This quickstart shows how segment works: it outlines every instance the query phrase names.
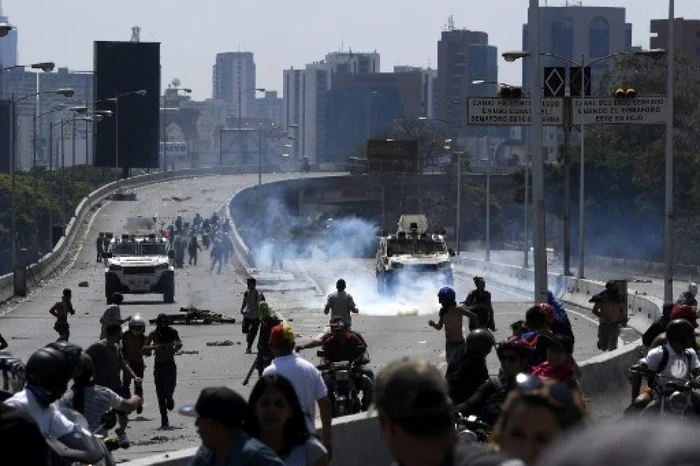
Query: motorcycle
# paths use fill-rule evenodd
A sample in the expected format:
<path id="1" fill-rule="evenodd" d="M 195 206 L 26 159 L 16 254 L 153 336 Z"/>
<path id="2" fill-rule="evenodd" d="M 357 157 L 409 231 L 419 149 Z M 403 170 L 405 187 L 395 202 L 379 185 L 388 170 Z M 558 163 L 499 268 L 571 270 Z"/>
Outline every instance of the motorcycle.
<path id="1" fill-rule="evenodd" d="M 476 416 L 472 415 L 467 417 L 458 412 L 456 415 L 455 427 L 458 433 L 460 442 L 467 443 L 487 443 L 491 433 L 491 426 L 481 421 Z"/>
<path id="2" fill-rule="evenodd" d="M 362 411 L 362 404 L 359 397 L 359 392 L 357 385 L 361 379 L 366 376 L 361 372 L 359 365 L 353 361 L 342 361 L 338 362 L 330 362 L 317 367 L 321 372 L 330 392 L 329 395 L 332 401 L 332 406 L 333 418 L 358 413 Z M 322 358 L 326 357 L 325 352 L 319 350 L 317 355 Z"/>
<path id="3" fill-rule="evenodd" d="M 118 447 L 117 441 L 103 438 L 92 433 L 88 429 L 88 422 L 79 412 L 69 409 L 61 409 L 62 414 L 76 425 L 74 431 L 59 438 L 46 438 L 50 452 L 51 464 L 57 466 L 78 466 L 82 465 L 103 466 L 114 466 L 116 463 L 110 452 Z"/>
<path id="4" fill-rule="evenodd" d="M 647 415 L 653 411 L 660 416 L 670 415 L 679 417 L 683 419 L 697 416 L 695 408 L 692 402 L 691 396 L 695 385 L 692 380 L 684 380 L 673 377 L 655 373 L 641 367 L 632 366 L 628 372 L 638 374 L 648 378 L 653 376 L 653 390 L 655 394 L 654 400 L 642 410 L 641 415 Z"/>

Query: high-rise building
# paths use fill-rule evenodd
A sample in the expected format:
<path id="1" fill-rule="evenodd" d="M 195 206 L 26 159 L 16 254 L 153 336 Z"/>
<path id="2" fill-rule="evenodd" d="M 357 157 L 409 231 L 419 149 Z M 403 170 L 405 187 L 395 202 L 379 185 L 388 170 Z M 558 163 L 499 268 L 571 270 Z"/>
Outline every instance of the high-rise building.
<path id="1" fill-rule="evenodd" d="M 331 88 L 332 76 L 346 73 L 357 74 L 379 73 L 380 58 L 378 53 L 335 52 L 327 54 L 325 60 L 309 64 L 302 70 L 291 69 L 284 71 L 284 83 L 283 126 L 289 129 L 289 134 L 295 138 L 294 147 L 294 154 L 307 156 L 312 163 L 316 163 L 322 159 L 325 145 L 326 103 L 327 93 Z"/>
<path id="2" fill-rule="evenodd" d="M 283 117 L 283 99 L 279 97 L 277 91 L 266 91 L 264 97 L 258 98 L 256 102 L 258 107 L 257 112 L 257 117 L 264 119 L 269 120 L 272 125 L 278 127 L 282 127 Z"/>
<path id="3" fill-rule="evenodd" d="M 326 144 L 319 161 L 327 163 L 344 163 L 350 155 L 364 148 L 368 139 L 383 137 L 392 130 L 396 120 L 407 119 L 416 119 L 422 116 L 421 87 L 423 73 L 419 71 L 400 73 L 380 73 L 354 74 L 346 73 L 334 75 L 331 89 L 327 94 L 326 105 L 325 138 Z"/>
<path id="4" fill-rule="evenodd" d="M 18 65 L 18 31 L 16 27 L 9 32 L 7 36 L 0 38 L 0 68 L 4 68 Z M 0 1 L 0 23 L 9 23 L 9 19 L 3 12 L 1 0 Z"/>
<path id="5" fill-rule="evenodd" d="M 676 18 L 674 26 L 675 30 L 675 47 L 677 52 L 694 61 L 695 64 L 700 64 L 700 20 L 687 20 L 683 18 Z M 668 49 L 668 19 L 661 19 L 657 20 L 651 20 L 651 32 L 650 49 Z"/>
<path id="6" fill-rule="evenodd" d="M 437 98 L 438 92 L 438 70 L 430 68 L 425 69 L 418 67 L 403 65 L 394 67 L 394 73 L 403 73 L 420 72 L 422 81 L 421 88 L 421 116 L 429 118 L 437 118 L 436 106 L 438 97 Z"/>
<path id="7" fill-rule="evenodd" d="M 615 7 L 565 6 L 563 7 L 540 7 L 541 49 L 542 53 L 553 53 L 570 59 L 578 63 L 583 59 L 587 62 L 612 54 L 632 51 L 632 25 L 625 20 L 625 9 Z M 554 127 L 544 127 L 543 154 L 545 160 L 555 161 L 562 142 L 561 128 Z M 615 61 L 611 59 L 598 62 L 591 69 L 591 93 L 596 94 L 600 80 L 605 74 L 613 69 Z M 532 69 L 529 59 L 523 59 L 522 83 L 527 93 L 530 86 Z M 541 67 L 570 67 L 570 64 L 550 57 L 541 57 Z M 529 50 L 529 30 L 526 23 L 523 27 L 523 50 Z"/>
<path id="8" fill-rule="evenodd" d="M 235 118 L 239 115 L 243 118 L 256 116 L 256 69 L 253 52 L 226 52 L 217 54 L 216 62 L 213 66 L 213 98 L 222 100 L 233 106 Z"/>
<path id="9" fill-rule="evenodd" d="M 586 62 L 612 54 L 630 51 L 632 47 L 632 25 L 625 20 L 625 8 L 613 7 L 566 6 L 562 7 L 540 7 L 541 51 L 556 54 L 581 63 L 582 56 Z M 600 78 L 614 67 L 614 60 L 604 60 L 591 67 L 592 89 L 596 88 Z M 531 68 L 529 58 L 523 61 L 523 87 L 529 88 Z M 541 66 L 546 67 L 554 66 L 566 67 L 570 65 L 554 58 L 541 57 Z M 526 23 L 523 27 L 523 50 L 529 50 L 529 31 Z"/>
<path id="10" fill-rule="evenodd" d="M 456 133 L 458 128 L 462 128 L 466 118 L 466 102 L 469 97 L 495 95 L 498 77 L 497 60 L 497 47 L 488 45 L 488 33 L 466 30 L 450 29 L 442 32 L 441 39 L 438 43 L 438 107 L 437 111 L 439 119 L 448 122 L 452 130 Z M 473 81 L 484 81 L 478 84 Z"/>

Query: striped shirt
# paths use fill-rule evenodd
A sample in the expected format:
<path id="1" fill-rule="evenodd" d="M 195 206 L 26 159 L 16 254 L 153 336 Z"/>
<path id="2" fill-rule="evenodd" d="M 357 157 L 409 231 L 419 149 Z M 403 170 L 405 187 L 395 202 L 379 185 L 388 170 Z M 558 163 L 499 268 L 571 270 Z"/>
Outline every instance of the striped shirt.
<path id="1" fill-rule="evenodd" d="M 83 414 L 87 421 L 89 426 L 89 430 L 94 433 L 102 426 L 102 416 L 111 410 L 109 409 L 116 409 L 124 402 L 123 398 L 107 387 L 96 385 L 86 387 Z M 73 409 L 73 397 L 74 395 L 72 390 L 68 390 L 58 402 L 60 408 L 66 408 Z"/>

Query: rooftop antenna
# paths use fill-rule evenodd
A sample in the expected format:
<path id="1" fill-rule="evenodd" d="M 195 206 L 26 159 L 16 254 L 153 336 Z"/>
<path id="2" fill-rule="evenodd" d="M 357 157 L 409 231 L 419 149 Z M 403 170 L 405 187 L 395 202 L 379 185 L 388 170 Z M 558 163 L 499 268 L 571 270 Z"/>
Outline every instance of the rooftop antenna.
<path id="1" fill-rule="evenodd" d="M 451 13 L 448 17 L 448 22 L 447 29 L 448 31 L 452 31 L 455 29 L 454 24 L 453 16 Z"/>
<path id="2" fill-rule="evenodd" d="M 132 33 L 131 38 L 131 42 L 135 42 L 136 43 L 140 42 L 140 36 L 141 28 L 138 26 L 133 26 L 131 29 Z"/>

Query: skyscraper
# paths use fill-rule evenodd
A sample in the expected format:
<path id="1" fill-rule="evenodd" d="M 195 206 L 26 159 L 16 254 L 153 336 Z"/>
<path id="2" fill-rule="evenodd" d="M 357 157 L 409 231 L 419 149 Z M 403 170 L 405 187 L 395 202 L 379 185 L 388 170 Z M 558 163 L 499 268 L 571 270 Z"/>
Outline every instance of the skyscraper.
<path id="1" fill-rule="evenodd" d="M 700 20 L 689 20 L 682 18 L 675 18 L 675 43 L 676 51 L 681 54 L 694 61 L 695 65 L 700 64 Z M 651 30 L 650 49 L 662 49 L 667 50 L 668 46 L 668 19 L 660 19 L 656 20 L 651 20 Z"/>
<path id="2" fill-rule="evenodd" d="M 437 111 L 439 119 L 448 122 L 454 132 L 461 127 L 466 120 L 466 102 L 469 97 L 489 95 L 495 95 L 497 76 L 497 47 L 488 45 L 488 33 L 468 30 L 449 29 L 442 32 L 441 39 L 438 43 L 438 106 Z M 481 84 L 473 84 L 475 80 L 485 81 Z"/>
<path id="3" fill-rule="evenodd" d="M 226 52 L 217 54 L 216 62 L 213 66 L 213 98 L 222 100 L 229 104 L 233 107 L 233 115 L 237 117 L 240 113 L 243 118 L 255 116 L 256 112 L 256 69 L 253 52 Z"/>
<path id="4" fill-rule="evenodd" d="M 17 64 L 18 46 L 18 32 L 17 28 L 13 28 L 7 36 L 0 38 L 0 67 L 4 68 L 18 65 Z M 9 18 L 4 15 L 2 7 L 2 0 L 0 0 L 0 23 L 9 23 Z"/>

